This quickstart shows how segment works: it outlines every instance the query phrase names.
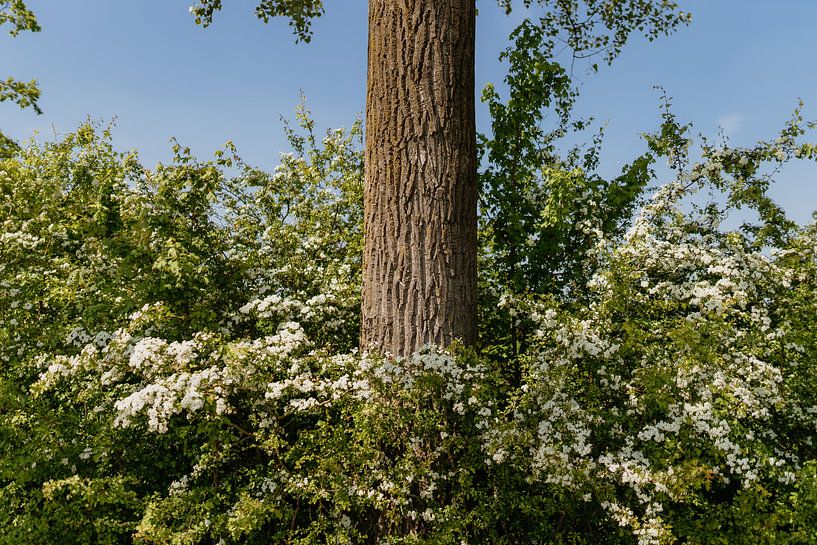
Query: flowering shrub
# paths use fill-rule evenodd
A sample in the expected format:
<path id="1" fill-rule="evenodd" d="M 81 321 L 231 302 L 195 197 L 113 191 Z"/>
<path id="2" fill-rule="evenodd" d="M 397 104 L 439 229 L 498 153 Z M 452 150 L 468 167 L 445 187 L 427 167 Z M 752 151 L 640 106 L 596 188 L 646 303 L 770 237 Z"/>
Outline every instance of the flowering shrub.
<path id="1" fill-rule="evenodd" d="M 498 428 L 494 449 L 513 444 L 520 462 L 528 465 L 534 477 L 569 489 L 602 507 L 612 519 L 636 536 L 639 544 L 688 543 L 814 543 L 814 504 L 802 498 L 813 498 L 817 397 L 815 393 L 815 334 L 811 323 L 817 311 L 817 232 L 814 225 L 796 229 L 764 194 L 767 181 L 759 172 L 762 162 L 782 163 L 792 156 L 814 158 L 814 147 L 794 141 L 802 132 L 797 117 L 774 143 L 761 143 L 751 149 L 704 146 L 702 162 L 689 166 L 685 130 L 667 113 L 662 138 L 650 140 L 654 150 L 669 155 L 679 177 L 656 192 L 621 242 L 599 241 L 595 258 L 601 263 L 588 286 L 590 303 L 579 308 L 537 303 L 526 307 L 537 328 L 536 350 L 527 355 L 527 381 L 509 420 Z M 726 204 L 684 213 L 681 199 L 706 186 L 726 192 Z M 729 211 L 741 206 L 755 208 L 762 223 L 733 231 L 720 228 Z"/>
<path id="2" fill-rule="evenodd" d="M 361 225 L 360 125 L 318 139 L 304 110 L 289 135 L 294 150 L 271 175 L 244 165 L 229 145 L 212 162 L 200 163 L 178 145 L 173 164 L 146 171 L 132 155 L 115 153 L 106 134 L 85 126 L 59 143 L 29 146 L 0 167 L 0 544 L 45 543 L 265 544 L 270 543 L 550 543 L 554 544 L 817 543 L 817 393 L 817 225 L 795 226 L 766 195 L 768 170 L 794 157 L 813 159 L 817 148 L 799 141 L 805 131 L 796 117 L 775 140 L 745 150 L 704 141 L 700 163 L 692 162 L 687 131 L 667 113 L 661 133 L 648 138 L 650 159 L 667 157 L 678 177 L 657 190 L 622 237 L 588 218 L 582 234 L 587 283 L 569 294 L 531 295 L 509 287 L 501 305 L 530 332 L 517 359 L 498 361 L 499 350 L 427 349 L 403 361 L 357 353 Z M 737 208 L 754 210 L 758 222 L 727 230 L 723 222 Z M 699 190 L 717 192 L 715 201 L 698 206 L 689 204 Z"/>

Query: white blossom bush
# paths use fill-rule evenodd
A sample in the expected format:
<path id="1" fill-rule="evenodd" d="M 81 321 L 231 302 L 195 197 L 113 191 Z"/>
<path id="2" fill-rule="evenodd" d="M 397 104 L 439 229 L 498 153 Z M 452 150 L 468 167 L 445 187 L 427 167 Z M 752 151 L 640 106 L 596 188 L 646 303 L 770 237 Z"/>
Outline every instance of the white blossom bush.
<path id="1" fill-rule="evenodd" d="M 205 164 L 177 145 L 175 162 L 146 171 L 132 154 L 115 153 L 106 134 L 86 126 L 56 144 L 32 144 L 0 166 L 0 543 L 291 544 L 518 544 L 816 543 L 817 519 L 817 392 L 817 225 L 797 226 L 766 196 L 768 173 L 792 158 L 814 159 L 817 148 L 800 142 L 806 128 L 796 116 L 777 139 L 745 150 L 704 141 L 700 161 L 694 164 L 687 132 L 666 112 L 661 134 L 649 137 L 642 171 L 658 157 L 668 158 L 678 177 L 656 191 L 622 237 L 593 213 L 598 203 L 588 203 L 570 234 L 580 240 L 589 282 L 550 296 L 499 284 L 502 276 L 487 270 L 503 311 L 520 327 L 517 357 L 507 357 L 507 331 L 492 331 L 481 350 L 429 348 L 401 360 L 356 352 L 361 255 L 361 176 L 360 125 L 319 138 L 304 109 L 298 112 L 299 129 L 287 130 L 294 150 L 271 175 L 244 165 L 230 145 Z M 724 222 L 736 209 L 753 210 L 758 221 L 729 230 Z M 717 198 L 695 205 L 695 197 L 708 190 Z"/>
<path id="2" fill-rule="evenodd" d="M 315 348 L 297 322 L 280 322 L 276 335 L 230 341 L 221 335 L 200 333 L 185 341 L 168 341 L 160 337 L 167 310 L 160 305 L 143 308 L 101 348 L 91 342 L 77 354 L 46 367 L 31 390 L 40 399 L 61 392 L 96 404 L 91 410 L 119 440 L 100 448 L 98 435 L 79 453 L 80 465 L 98 460 L 127 459 L 121 440 L 134 434 L 141 441 L 154 436 L 154 449 L 172 448 L 189 441 L 196 446 L 185 454 L 172 480 L 145 502 L 143 514 L 133 530 L 133 540 L 150 543 L 197 543 L 210 538 L 241 543 L 264 539 L 355 543 L 375 537 L 392 542 L 418 542 L 424 530 L 443 526 L 449 536 L 478 537 L 473 521 L 460 519 L 463 508 L 477 512 L 491 502 L 492 479 L 474 483 L 473 467 L 481 467 L 486 454 L 478 437 L 488 430 L 495 413 L 495 377 L 475 358 L 430 350 L 403 361 L 351 354 L 332 355 Z"/>
<path id="3" fill-rule="evenodd" d="M 527 304 L 530 317 L 538 326 L 535 350 L 527 356 L 527 381 L 502 432 L 496 433 L 495 446 L 514 445 L 517 461 L 529 467 L 534 479 L 563 486 L 599 505 L 641 545 L 671 543 L 814 543 L 814 494 L 817 429 L 817 393 L 815 386 L 815 332 L 810 324 L 817 310 L 817 224 L 796 229 L 764 193 L 769 182 L 759 173 L 763 162 L 782 163 L 792 156 L 814 158 L 814 147 L 794 142 L 802 133 L 797 116 L 775 142 L 761 143 L 751 149 L 705 146 L 701 163 L 689 165 L 686 131 L 667 113 L 661 138 L 651 140 L 653 149 L 670 157 L 679 179 L 660 188 L 642 210 L 622 242 L 600 240 L 594 259 L 601 262 L 588 287 L 588 305 Z M 684 198 L 708 186 L 726 192 L 726 202 L 684 213 Z M 761 224 L 728 231 L 720 226 L 730 211 L 741 206 L 756 209 Z"/>

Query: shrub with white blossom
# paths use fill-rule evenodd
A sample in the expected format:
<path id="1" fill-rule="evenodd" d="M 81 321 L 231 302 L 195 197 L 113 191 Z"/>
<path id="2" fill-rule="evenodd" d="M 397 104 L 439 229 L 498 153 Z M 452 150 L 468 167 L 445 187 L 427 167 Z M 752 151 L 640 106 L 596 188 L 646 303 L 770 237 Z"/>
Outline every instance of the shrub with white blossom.
<path id="1" fill-rule="evenodd" d="M 31 144 L 0 167 L 0 543 L 145 544 L 492 543 L 611 544 L 817 543 L 817 226 L 796 226 L 766 195 L 771 172 L 792 158 L 814 160 L 817 147 L 800 142 L 807 126 L 796 116 L 776 140 L 745 149 L 704 141 L 699 162 L 692 161 L 687 130 L 666 112 L 661 133 L 648 137 L 649 155 L 668 159 L 677 177 L 655 191 L 622 237 L 590 218 L 583 223 L 588 284 L 560 295 L 524 294 L 515 285 L 500 304 L 531 333 L 517 359 L 499 360 L 500 349 L 429 348 L 403 360 L 357 353 L 361 219 L 361 126 L 316 138 L 310 117 L 299 112 L 300 131 L 288 131 L 294 150 L 271 175 L 244 165 L 230 146 L 206 164 L 178 146 L 173 164 L 145 171 L 132 155 L 114 152 L 107 134 L 86 126 L 56 144 Z M 756 221 L 731 230 L 723 225 L 739 209 L 753 211 Z M 694 200 L 707 190 L 715 196 L 711 203 Z"/>

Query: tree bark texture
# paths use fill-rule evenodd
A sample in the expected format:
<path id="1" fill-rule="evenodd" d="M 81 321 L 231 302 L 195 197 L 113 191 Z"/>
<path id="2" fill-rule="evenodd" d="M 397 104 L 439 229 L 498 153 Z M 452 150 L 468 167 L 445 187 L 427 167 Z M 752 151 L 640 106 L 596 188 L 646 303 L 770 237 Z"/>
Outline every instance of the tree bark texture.
<path id="1" fill-rule="evenodd" d="M 427 344 L 447 346 L 457 338 L 467 345 L 476 343 L 477 171 L 474 90 L 475 0 L 369 0 L 369 47 L 366 121 L 366 168 L 364 198 L 365 232 L 361 349 L 406 356 Z"/>

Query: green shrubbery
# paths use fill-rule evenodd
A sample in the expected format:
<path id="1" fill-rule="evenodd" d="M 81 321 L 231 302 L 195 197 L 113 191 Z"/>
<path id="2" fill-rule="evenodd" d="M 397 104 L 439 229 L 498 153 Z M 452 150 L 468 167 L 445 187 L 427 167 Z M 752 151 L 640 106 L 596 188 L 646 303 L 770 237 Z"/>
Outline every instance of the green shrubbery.
<path id="1" fill-rule="evenodd" d="M 508 204 L 496 184 L 483 223 L 483 325 L 481 351 L 429 349 L 401 362 L 356 353 L 360 283 L 362 158 L 360 125 L 316 139 L 312 123 L 302 110 L 299 129 L 288 132 L 294 150 L 271 175 L 244 165 L 230 147 L 205 164 L 178 146 L 173 164 L 146 171 L 134 156 L 113 151 L 108 133 L 86 125 L 57 143 L 28 145 L 0 166 L 0 544 L 430 543 L 586 543 L 817 543 L 817 393 L 817 226 L 796 227 L 768 197 L 766 171 L 794 157 L 814 159 L 815 147 L 798 142 L 804 131 L 796 118 L 776 140 L 743 150 L 704 142 L 699 163 L 689 160 L 687 132 L 667 113 L 660 134 L 648 138 L 649 152 L 617 182 L 603 182 L 591 172 L 596 156 L 549 164 L 546 187 L 529 178 L 525 190 L 544 212 L 519 237 L 506 236 Z M 677 178 L 655 192 L 625 233 L 627 216 L 658 157 L 669 158 Z M 760 221 L 731 231 L 721 224 L 735 209 L 754 210 Z M 719 192 L 725 199 L 691 208 L 687 201 L 701 188 Z M 546 249 L 575 252 L 569 263 L 556 263 Z M 511 259 L 514 244 L 527 244 L 520 268 Z M 534 287 L 527 279 L 557 278 Z"/>

